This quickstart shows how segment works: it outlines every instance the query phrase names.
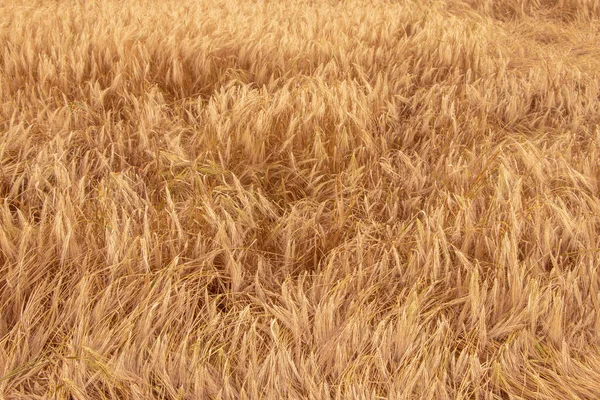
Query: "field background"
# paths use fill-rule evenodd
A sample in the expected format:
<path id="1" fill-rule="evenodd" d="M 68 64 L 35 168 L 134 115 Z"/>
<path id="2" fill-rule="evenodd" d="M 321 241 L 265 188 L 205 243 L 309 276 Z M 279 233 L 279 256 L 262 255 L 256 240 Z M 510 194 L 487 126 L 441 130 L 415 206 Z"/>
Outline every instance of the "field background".
<path id="1" fill-rule="evenodd" d="M 596 0 L 366 1 L 225 0 L 27 1 L 0 2 L 0 399 L 600 399 L 600 2 Z"/>

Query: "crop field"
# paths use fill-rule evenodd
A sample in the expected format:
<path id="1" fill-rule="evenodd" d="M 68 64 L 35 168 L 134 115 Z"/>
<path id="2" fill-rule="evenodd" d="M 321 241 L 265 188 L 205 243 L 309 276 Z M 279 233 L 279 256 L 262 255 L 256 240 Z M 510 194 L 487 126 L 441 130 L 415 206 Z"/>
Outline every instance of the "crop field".
<path id="1" fill-rule="evenodd" d="M 589 400 L 600 399 L 600 0 L 96 0 L 17 0 L 0 2 L 0 399 L 98 400 L 103 399 L 274 399 Z"/>

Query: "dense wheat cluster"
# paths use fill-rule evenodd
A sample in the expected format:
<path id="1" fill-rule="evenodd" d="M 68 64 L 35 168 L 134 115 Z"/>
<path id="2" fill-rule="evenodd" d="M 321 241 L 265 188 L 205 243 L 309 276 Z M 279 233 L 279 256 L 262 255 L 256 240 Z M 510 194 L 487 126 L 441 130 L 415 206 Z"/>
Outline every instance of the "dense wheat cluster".
<path id="1" fill-rule="evenodd" d="M 19 1 L 0 4 L 0 399 L 600 399 L 600 0 L 365 1 L 299 0 Z"/>

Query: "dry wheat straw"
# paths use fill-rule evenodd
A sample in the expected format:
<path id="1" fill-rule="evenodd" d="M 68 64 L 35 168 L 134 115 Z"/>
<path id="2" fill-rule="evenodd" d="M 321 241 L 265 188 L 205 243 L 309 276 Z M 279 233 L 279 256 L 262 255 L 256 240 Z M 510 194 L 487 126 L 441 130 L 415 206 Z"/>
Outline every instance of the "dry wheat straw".
<path id="1" fill-rule="evenodd" d="M 146 1 L 59 2 L 41 0 L 0 3 L 0 398 L 118 399 L 510 399 L 591 399 L 599 397 L 600 357 L 600 202 L 599 1 L 593 0 L 411 1 Z"/>

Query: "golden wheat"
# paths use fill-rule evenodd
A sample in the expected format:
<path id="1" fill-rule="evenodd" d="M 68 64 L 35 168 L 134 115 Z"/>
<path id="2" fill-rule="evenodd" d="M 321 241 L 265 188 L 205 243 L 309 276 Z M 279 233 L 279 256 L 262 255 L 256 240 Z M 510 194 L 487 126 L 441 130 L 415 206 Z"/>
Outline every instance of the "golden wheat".
<path id="1" fill-rule="evenodd" d="M 412 0 L 156 1 L 18 1 L 0 3 L 0 399 L 598 399 L 600 394 L 600 4 L 597 0 L 416 1 Z"/>

